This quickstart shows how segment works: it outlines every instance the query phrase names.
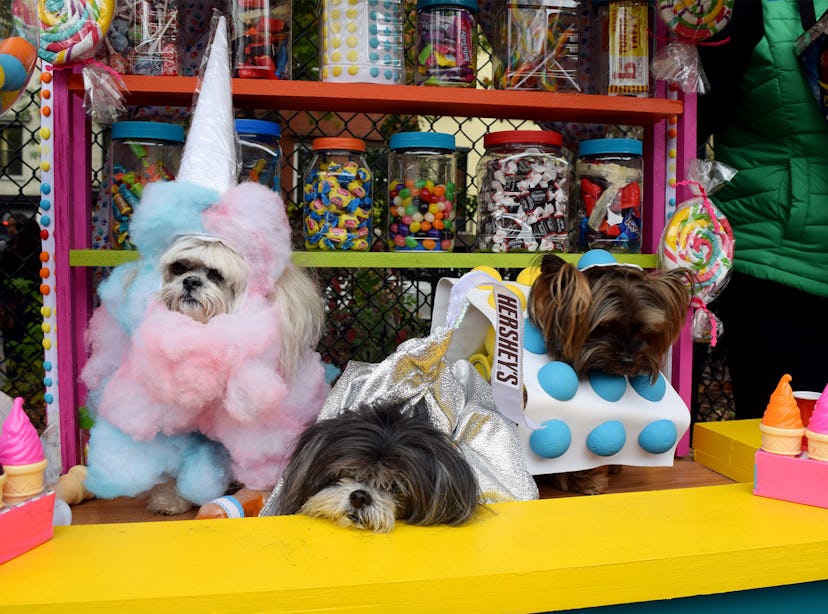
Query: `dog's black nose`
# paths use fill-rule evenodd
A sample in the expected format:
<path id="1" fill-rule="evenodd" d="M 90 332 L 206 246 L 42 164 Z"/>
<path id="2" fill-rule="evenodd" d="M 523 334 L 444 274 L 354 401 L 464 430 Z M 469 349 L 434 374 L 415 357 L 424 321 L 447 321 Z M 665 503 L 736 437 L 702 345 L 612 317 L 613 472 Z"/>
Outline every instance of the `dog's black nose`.
<path id="1" fill-rule="evenodd" d="M 361 509 L 371 504 L 372 500 L 370 494 L 364 490 L 359 489 L 351 492 L 349 499 L 352 506 L 356 509 Z"/>
<path id="2" fill-rule="evenodd" d="M 202 286 L 202 281 L 199 277 L 195 276 L 189 276 L 183 279 L 183 285 L 186 290 L 191 291 Z"/>

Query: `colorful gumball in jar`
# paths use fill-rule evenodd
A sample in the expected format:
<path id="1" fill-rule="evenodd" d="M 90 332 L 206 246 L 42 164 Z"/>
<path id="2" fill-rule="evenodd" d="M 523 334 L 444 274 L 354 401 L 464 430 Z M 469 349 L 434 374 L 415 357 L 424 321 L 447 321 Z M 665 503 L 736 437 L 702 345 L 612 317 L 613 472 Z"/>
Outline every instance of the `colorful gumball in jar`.
<path id="1" fill-rule="evenodd" d="M 455 237 L 456 173 L 455 140 L 453 135 L 442 133 L 416 132 L 405 132 L 392 135 L 389 145 L 389 248 L 393 250 L 453 251 Z"/>

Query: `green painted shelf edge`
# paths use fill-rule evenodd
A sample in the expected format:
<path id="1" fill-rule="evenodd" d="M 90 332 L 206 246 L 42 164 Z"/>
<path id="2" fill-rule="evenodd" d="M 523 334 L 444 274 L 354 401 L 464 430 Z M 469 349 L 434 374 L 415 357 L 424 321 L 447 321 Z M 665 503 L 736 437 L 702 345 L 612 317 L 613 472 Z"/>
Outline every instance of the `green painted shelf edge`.
<path id="1" fill-rule="evenodd" d="M 387 252 L 310 252 L 299 251 L 293 253 L 293 261 L 300 266 L 319 268 L 448 268 L 469 269 L 483 265 L 491 266 L 498 269 L 523 268 L 536 263 L 541 254 L 537 253 L 445 253 Z M 70 250 L 69 263 L 73 267 L 114 266 L 139 259 L 138 251 L 76 249 Z M 644 268 L 657 268 L 657 256 L 650 254 L 616 254 L 619 262 L 636 264 Z M 579 253 L 558 254 L 569 262 L 575 262 L 581 257 Z"/>

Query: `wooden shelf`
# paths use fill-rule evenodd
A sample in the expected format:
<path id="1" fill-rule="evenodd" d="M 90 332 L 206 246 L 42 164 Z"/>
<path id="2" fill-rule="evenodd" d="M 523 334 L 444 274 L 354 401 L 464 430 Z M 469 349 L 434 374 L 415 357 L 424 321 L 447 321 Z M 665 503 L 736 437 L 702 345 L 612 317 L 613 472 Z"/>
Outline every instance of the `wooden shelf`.
<path id="1" fill-rule="evenodd" d="M 431 87 L 400 85 L 328 83 L 310 81 L 278 81 L 247 79 L 233 79 L 234 100 L 237 107 L 259 109 L 396 114 L 405 115 L 446 115 L 468 117 L 497 117 L 528 120 L 587 122 L 629 125 L 652 125 L 658 121 L 683 114 L 683 102 L 676 100 L 545 92 Z M 128 90 L 127 105 L 154 105 L 191 106 L 196 77 L 170 77 L 123 75 Z M 81 75 L 73 75 L 68 82 L 70 91 L 82 97 L 84 90 Z"/>
<path id="2" fill-rule="evenodd" d="M 541 254 L 535 253 L 433 253 L 411 252 L 313 252 L 296 251 L 293 255 L 294 262 L 300 266 L 322 268 L 450 268 L 469 269 L 483 265 L 499 268 L 524 268 L 536 263 Z M 70 251 L 69 265 L 77 267 L 102 266 L 114 266 L 138 259 L 138 252 L 134 251 L 76 249 Z M 617 261 L 636 264 L 645 268 L 655 268 L 657 264 L 657 256 L 649 254 L 617 254 Z M 577 261 L 581 253 L 558 254 L 566 260 L 572 262 Z"/>

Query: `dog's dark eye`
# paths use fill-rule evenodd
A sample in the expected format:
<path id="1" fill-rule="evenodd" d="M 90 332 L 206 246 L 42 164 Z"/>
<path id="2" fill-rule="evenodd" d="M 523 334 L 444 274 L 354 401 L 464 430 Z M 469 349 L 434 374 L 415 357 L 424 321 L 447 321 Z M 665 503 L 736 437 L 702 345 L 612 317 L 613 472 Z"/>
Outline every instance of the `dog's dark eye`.
<path id="1" fill-rule="evenodd" d="M 187 264 L 181 261 L 176 261 L 171 264 L 169 269 L 171 274 L 174 276 L 179 276 L 189 271 L 189 268 Z"/>
<path id="2" fill-rule="evenodd" d="M 224 283 L 224 278 L 222 274 L 216 269 L 211 268 L 207 270 L 207 276 L 209 280 L 213 283 L 217 285 Z"/>

